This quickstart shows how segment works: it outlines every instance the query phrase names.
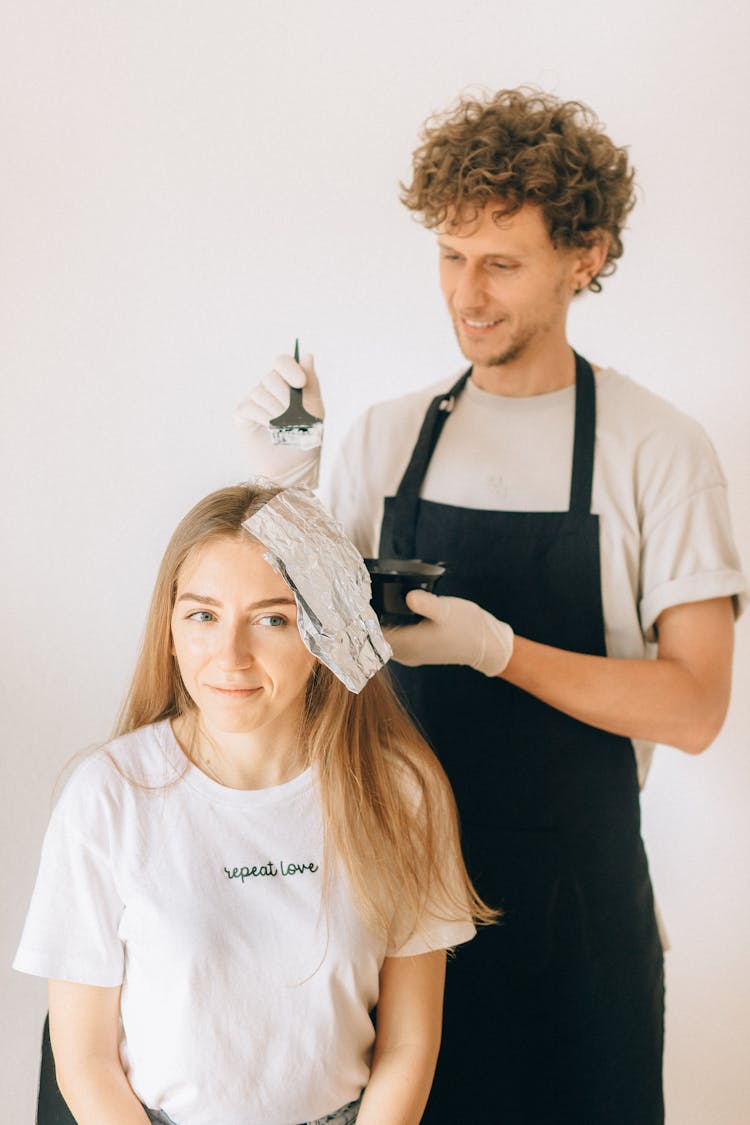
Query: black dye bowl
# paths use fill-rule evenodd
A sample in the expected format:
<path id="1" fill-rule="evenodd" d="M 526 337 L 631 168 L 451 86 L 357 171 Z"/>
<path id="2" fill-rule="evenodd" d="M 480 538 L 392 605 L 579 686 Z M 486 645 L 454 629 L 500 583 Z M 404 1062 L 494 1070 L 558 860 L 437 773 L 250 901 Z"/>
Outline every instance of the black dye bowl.
<path id="1" fill-rule="evenodd" d="M 436 582 L 446 573 L 446 567 L 439 563 L 429 563 L 416 559 L 365 558 L 365 562 L 371 578 L 372 594 L 371 603 L 381 624 L 388 625 L 414 624 L 424 619 L 409 609 L 404 596 L 413 589 L 422 589 L 432 592 Z"/>

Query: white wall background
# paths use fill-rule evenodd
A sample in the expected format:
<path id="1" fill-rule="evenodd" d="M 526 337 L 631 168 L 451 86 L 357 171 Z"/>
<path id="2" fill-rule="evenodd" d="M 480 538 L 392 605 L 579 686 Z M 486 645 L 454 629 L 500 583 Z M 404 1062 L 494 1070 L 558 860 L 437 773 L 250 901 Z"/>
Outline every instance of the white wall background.
<path id="1" fill-rule="evenodd" d="M 45 986 L 7 969 L 19 935 L 58 770 L 75 751 L 106 736 L 128 679 L 158 558 L 177 519 L 204 492 L 243 477 L 243 460 L 229 420 L 232 406 L 298 333 L 317 358 L 327 391 L 329 449 L 364 404 L 432 381 L 461 364 L 437 291 L 433 241 L 396 202 L 421 120 L 469 86 L 507 87 L 528 81 L 593 105 L 619 143 L 629 143 L 642 187 L 620 272 L 575 310 L 571 338 L 592 360 L 614 364 L 703 419 L 728 474 L 740 549 L 750 561 L 747 343 L 748 9 L 743 0 L 601 0 L 501 2 L 497 0 L 382 0 L 372 7 L 348 2 L 199 0 L 1 0 L 0 5 L 0 357 L 3 393 L 2 711 L 4 716 L 0 1067 L 5 1121 L 32 1123 Z M 699 760 L 661 749 L 643 802 L 655 884 L 670 930 L 666 1075 L 669 1125 L 741 1125 L 750 1119 L 750 903 L 748 627 L 740 628 L 733 712 L 714 748 Z"/>

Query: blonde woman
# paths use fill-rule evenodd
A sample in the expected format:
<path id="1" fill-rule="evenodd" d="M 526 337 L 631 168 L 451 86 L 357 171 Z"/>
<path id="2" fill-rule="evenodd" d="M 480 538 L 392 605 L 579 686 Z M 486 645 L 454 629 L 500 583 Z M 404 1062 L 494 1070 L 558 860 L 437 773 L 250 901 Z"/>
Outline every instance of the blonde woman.
<path id="1" fill-rule="evenodd" d="M 293 588 L 271 564 L 265 547 L 243 527 L 277 497 L 276 490 L 247 485 L 220 490 L 200 502 L 178 526 L 161 564 L 137 667 L 113 742 L 84 760 L 71 778 L 52 816 L 16 968 L 49 978 L 50 1025 L 59 1085 L 78 1125 L 283 1125 L 323 1121 L 346 1125 L 406 1125 L 419 1122 L 429 1092 L 440 1039 L 445 950 L 473 937 L 474 923 L 493 916 L 473 891 L 461 859 L 452 795 L 442 770 L 399 706 L 382 671 L 355 694 L 303 644 Z"/>

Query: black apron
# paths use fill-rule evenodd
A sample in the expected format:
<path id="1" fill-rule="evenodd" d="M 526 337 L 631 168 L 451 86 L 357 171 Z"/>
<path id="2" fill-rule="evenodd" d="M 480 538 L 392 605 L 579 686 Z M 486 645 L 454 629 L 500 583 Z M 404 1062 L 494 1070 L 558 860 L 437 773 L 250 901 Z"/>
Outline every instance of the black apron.
<path id="1" fill-rule="evenodd" d="M 466 667 L 390 665 L 405 702 L 440 758 L 455 790 L 467 866 L 481 896 L 505 912 L 499 925 L 484 929 L 448 963 L 443 1041 L 435 1083 L 423 1122 L 437 1125 L 661 1125 L 663 1114 L 661 1075 L 663 1020 L 663 962 L 640 826 L 639 788 L 632 742 L 577 721 L 499 678 L 490 679 Z M 437 592 L 473 600 L 526 638 L 575 652 L 606 656 L 601 596 L 598 516 L 590 512 L 596 421 L 595 382 L 589 362 L 576 355 L 576 413 L 570 508 L 568 512 L 502 512 L 459 508 L 420 499 L 419 494 L 437 439 L 472 369 L 446 394 L 433 399 L 397 495 L 386 499 L 379 555 L 445 562 L 449 569 Z M 544 448 L 531 449 L 529 456 L 545 456 Z"/>

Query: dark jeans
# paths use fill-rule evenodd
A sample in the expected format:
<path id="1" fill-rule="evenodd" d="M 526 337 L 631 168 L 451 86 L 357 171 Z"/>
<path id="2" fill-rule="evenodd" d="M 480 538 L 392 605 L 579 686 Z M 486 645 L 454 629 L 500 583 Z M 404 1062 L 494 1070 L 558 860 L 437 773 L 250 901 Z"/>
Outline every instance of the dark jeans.
<path id="1" fill-rule="evenodd" d="M 361 1098 L 352 1102 L 325 1116 L 302 1124 L 305 1125 L 355 1125 Z M 156 1125 L 176 1125 L 163 1111 L 154 1111 L 144 1107 L 151 1121 Z"/>

